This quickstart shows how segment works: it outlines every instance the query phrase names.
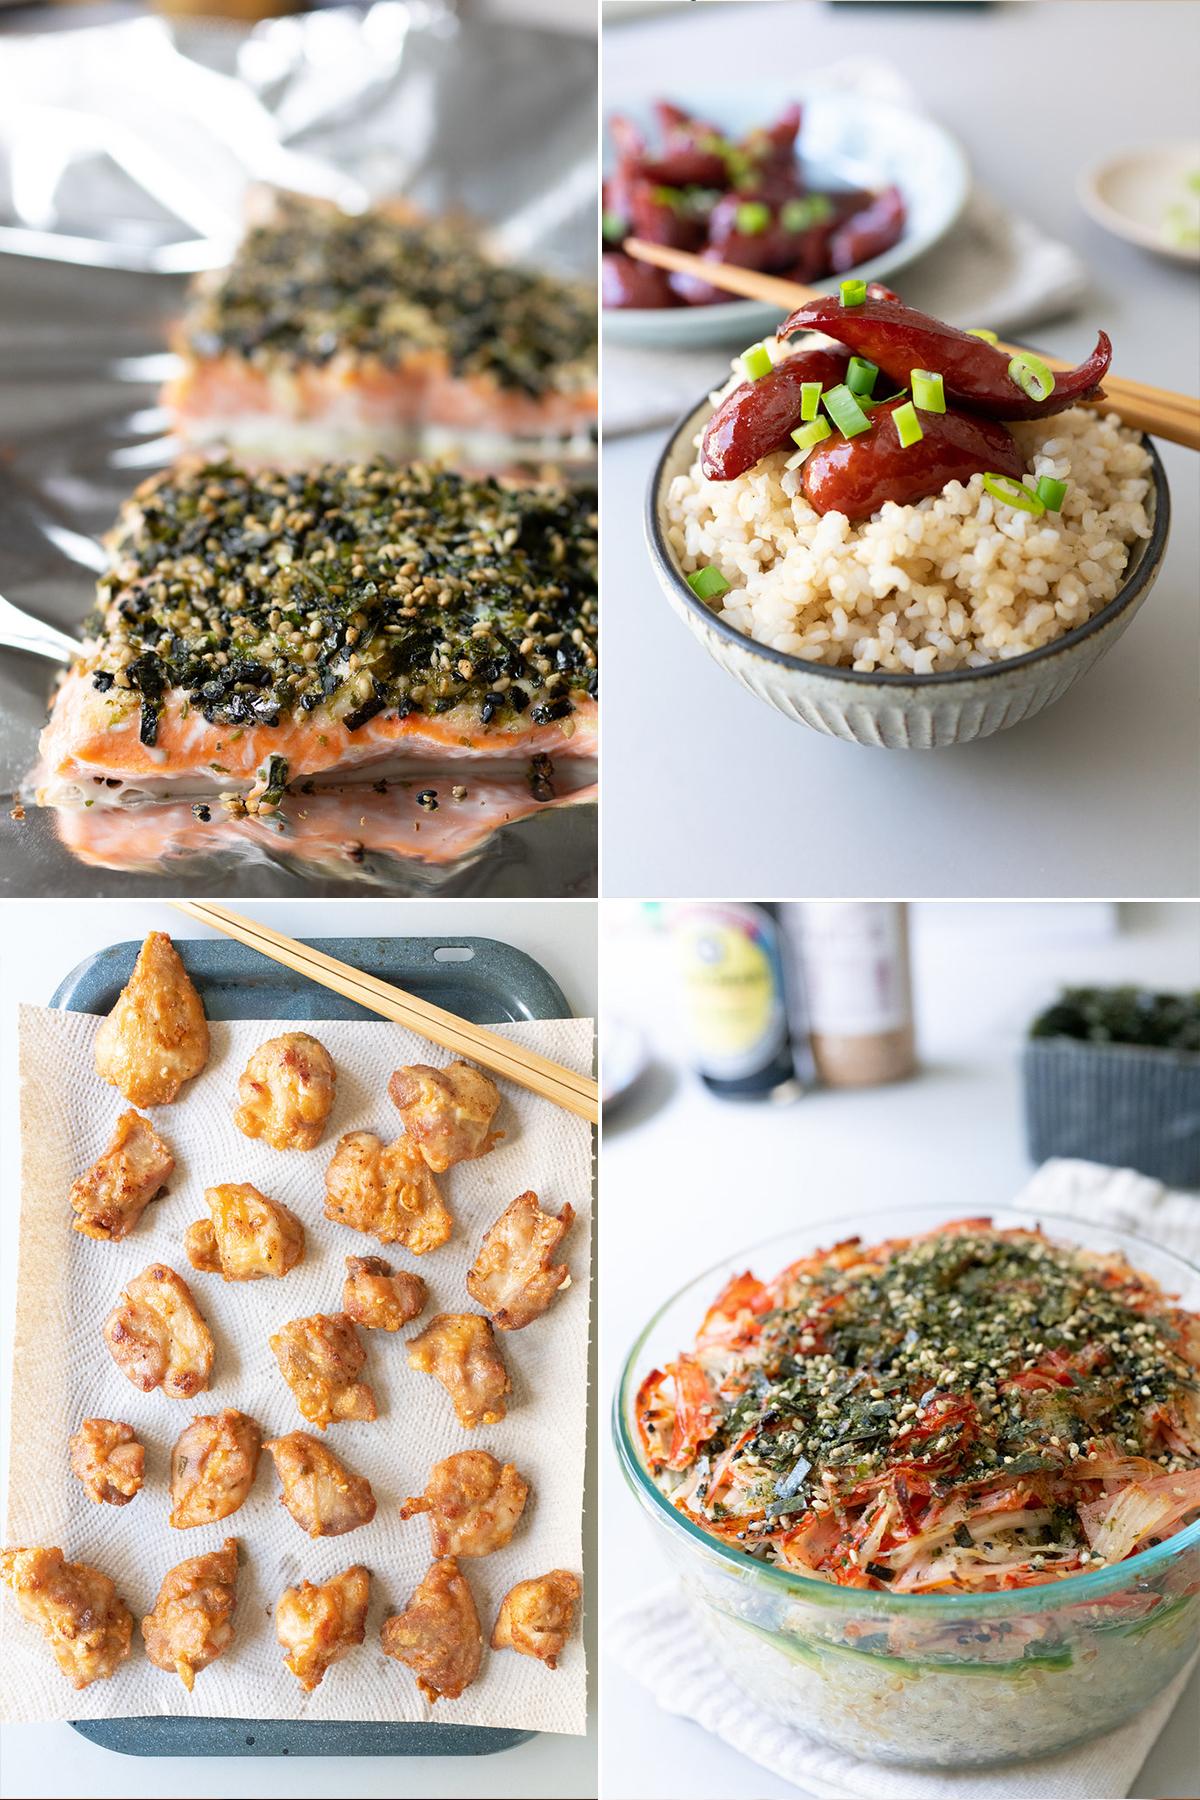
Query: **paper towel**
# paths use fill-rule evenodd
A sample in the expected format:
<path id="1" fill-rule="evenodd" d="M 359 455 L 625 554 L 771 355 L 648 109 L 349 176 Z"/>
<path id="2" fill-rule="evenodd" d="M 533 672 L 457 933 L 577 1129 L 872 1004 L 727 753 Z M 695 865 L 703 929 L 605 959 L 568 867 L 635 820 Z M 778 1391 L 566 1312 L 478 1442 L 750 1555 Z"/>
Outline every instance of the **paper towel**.
<path id="1" fill-rule="evenodd" d="M 591 1136 L 587 1124 L 506 1082 L 498 1125 L 507 1135 L 495 1151 L 437 1178 L 456 1225 L 449 1243 L 420 1259 L 323 1218 L 324 1174 L 340 1133 L 366 1128 L 391 1141 L 402 1129 L 385 1084 L 400 1063 L 448 1060 L 425 1041 L 388 1022 L 241 1021 L 213 1024 L 210 1062 L 173 1105 L 146 1110 L 177 1159 L 168 1195 L 150 1205 L 132 1235 L 118 1243 L 92 1241 L 70 1229 L 69 1184 L 104 1150 L 124 1100 L 93 1071 L 94 1016 L 29 1007 L 21 1008 L 22 1201 L 6 1543 L 54 1545 L 109 1574 L 138 1622 L 151 1608 L 167 1569 L 236 1535 L 242 1549 L 233 1647 L 197 1676 L 193 1693 L 148 1661 L 137 1622 L 131 1655 L 112 1677 L 77 1693 L 61 1674 L 38 1628 L 20 1618 L 8 1589 L 1 1590 L 0 1718 L 16 1722 L 152 1715 L 434 1721 L 582 1734 L 586 1726 L 586 1675 L 579 1620 L 555 1671 L 511 1651 L 485 1651 L 481 1675 L 459 1700 L 427 1705 L 410 1670 L 381 1653 L 381 1620 L 405 1605 L 430 1563 L 428 1519 L 400 1520 L 399 1503 L 423 1490 L 431 1464 L 454 1451 L 479 1447 L 515 1464 L 531 1483 L 530 1501 L 511 1544 L 490 1556 L 462 1561 L 487 1640 L 502 1597 L 513 1583 L 559 1566 L 582 1573 L 582 1515 L 587 1386 L 591 1172 Z M 181 1531 L 169 1527 L 169 1450 L 192 1417 L 235 1406 L 259 1421 L 265 1437 L 309 1429 L 269 1350 L 268 1337 L 292 1317 L 340 1311 L 345 1255 L 376 1254 L 421 1274 L 431 1289 L 427 1311 L 402 1332 L 361 1331 L 379 1419 L 331 1425 L 323 1440 L 355 1472 L 369 1477 L 379 1506 L 374 1521 L 338 1538 L 310 1540 L 282 1506 L 272 1459 L 264 1452 L 249 1499 L 217 1525 Z M 573 1284 L 524 1331 L 497 1335 L 513 1384 L 506 1420 L 470 1433 L 459 1426 L 442 1385 L 407 1366 L 405 1344 L 436 1311 L 476 1311 L 464 1279 L 484 1232 L 513 1197 L 531 1187 L 551 1213 L 569 1201 L 578 1216 L 562 1248 Z M 100 1330 L 124 1283 L 155 1260 L 167 1263 L 186 1279 L 217 1343 L 211 1388 L 187 1402 L 139 1392 L 114 1364 Z M 236 1082 L 255 1046 L 283 1030 L 312 1030 L 338 1066 L 337 1099 L 322 1142 L 313 1152 L 277 1152 L 235 1130 Z M 308 1235 L 304 1261 L 283 1279 L 231 1284 L 191 1269 L 182 1246 L 187 1225 L 206 1216 L 205 1187 L 245 1181 L 299 1213 Z M 284 1665 L 270 1614 L 284 1586 L 325 1579 L 357 1561 L 373 1573 L 366 1637 L 307 1697 Z M 147 1449 L 145 1487 L 125 1508 L 94 1505 L 68 1467 L 68 1438 L 87 1415 L 129 1420 Z M 571 1020 L 499 1026 L 503 1035 L 584 1072 L 591 1066 L 591 1021 Z"/>

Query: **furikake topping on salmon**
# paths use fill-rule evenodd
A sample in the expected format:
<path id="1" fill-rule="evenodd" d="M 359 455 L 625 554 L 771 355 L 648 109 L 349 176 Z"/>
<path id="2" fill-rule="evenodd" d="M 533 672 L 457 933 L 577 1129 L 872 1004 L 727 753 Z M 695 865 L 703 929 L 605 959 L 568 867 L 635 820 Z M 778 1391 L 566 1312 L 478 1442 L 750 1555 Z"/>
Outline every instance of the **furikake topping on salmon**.
<path id="1" fill-rule="evenodd" d="M 402 219 L 386 208 L 354 215 L 280 195 L 272 221 L 249 230 L 232 266 L 215 282 L 201 283 L 185 322 L 183 341 L 195 356 L 244 355 L 255 367 L 321 365 L 342 354 L 373 358 L 391 368 L 421 353 L 440 353 L 456 377 L 482 376 L 535 398 L 555 389 L 594 382 L 597 329 L 595 290 L 488 259 L 471 231 L 458 222 Z"/>
<path id="2" fill-rule="evenodd" d="M 377 715 L 437 715 L 468 702 L 479 725 L 502 724 L 523 713 L 534 725 L 569 719 L 576 699 L 597 690 L 596 503 L 594 490 L 509 487 L 432 467 L 377 464 L 253 475 L 228 462 L 181 465 L 144 488 L 124 513 L 111 544 L 114 565 L 99 581 L 97 609 L 88 623 L 87 666 L 98 691 L 134 690 L 140 695 L 142 743 L 153 745 L 165 694 L 174 689 L 211 723 L 267 727 L 323 708 L 351 731 Z"/>
<path id="3" fill-rule="evenodd" d="M 983 1221 L 967 1221 L 921 1237 L 868 1247 L 854 1240 L 794 1264 L 768 1284 L 739 1275 L 714 1302 L 691 1353 L 645 1379 L 637 1405 L 647 1460 L 678 1504 L 709 1531 L 756 1555 L 845 1584 L 909 1589 L 1020 1586 L 1125 1557 L 1200 1513 L 1200 1323 L 1118 1255 L 1087 1252 L 1027 1230 L 998 1231 Z"/>

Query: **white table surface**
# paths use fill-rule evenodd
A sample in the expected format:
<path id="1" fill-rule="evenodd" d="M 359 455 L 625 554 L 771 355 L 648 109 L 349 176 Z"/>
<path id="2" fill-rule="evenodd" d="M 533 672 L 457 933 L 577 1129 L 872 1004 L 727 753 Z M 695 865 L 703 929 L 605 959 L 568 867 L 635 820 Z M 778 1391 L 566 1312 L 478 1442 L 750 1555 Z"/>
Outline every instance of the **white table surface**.
<path id="1" fill-rule="evenodd" d="M 602 475 L 605 711 L 603 892 L 608 895 L 751 892 L 821 896 L 1192 895 L 1200 891 L 1200 598 L 1197 528 L 1200 463 L 1193 452 L 1161 444 L 1174 503 L 1167 563 L 1145 608 L 1102 665 L 1042 716 L 985 741 L 935 753 L 886 753 L 826 738 L 777 714 L 726 676 L 670 611 L 651 570 L 641 534 L 645 491 L 665 434 L 658 430 L 607 444 Z M 1094 226 L 1074 199 L 1077 174 L 1120 147 L 1194 135 L 1200 11 L 1194 0 L 1110 0 L 1102 6 L 1042 0 L 1037 5 L 856 7 L 778 0 L 774 4 L 688 5 L 616 22 L 620 3 L 605 9 L 604 109 L 663 92 L 686 103 L 689 85 L 752 84 L 756 66 L 776 85 L 789 67 L 819 66 L 857 53 L 896 64 L 926 107 L 962 141 L 981 186 L 1074 248 L 1092 268 L 1093 288 L 1076 317 L 1035 327 L 1041 346 L 1076 361 L 1092 344 L 1097 324 L 1111 331 L 1121 369 L 1153 384 L 1196 391 L 1200 383 L 1200 303 L 1195 272 L 1148 256 Z"/>
<path id="2" fill-rule="evenodd" d="M 643 1094 L 605 1123 L 600 1268 L 602 1302 L 600 1416 L 604 1420 L 626 1351 L 657 1306 L 701 1269 L 746 1245 L 801 1223 L 883 1206 L 947 1202 L 972 1214 L 1011 1200 L 1031 1172 L 1023 1147 L 1016 1057 L 1023 1028 L 1062 982 L 1135 982 L 1179 988 L 1200 984 L 1200 907 L 1124 908 L 1131 931 L 1107 938 L 1095 909 L 1040 908 L 996 924 L 993 936 L 963 916 L 986 910 L 948 906 L 914 913 L 914 974 L 921 1073 L 915 1081 L 872 1090 L 814 1093 L 780 1108 L 718 1100 L 671 1057 L 678 1032 L 665 946 L 608 913 L 600 947 L 606 1011 L 640 1023 L 661 1053 Z M 667 1714 L 609 1658 L 602 1661 L 602 1792 L 611 1800 L 793 1800 L 798 1790 L 752 1764 L 693 1723 Z M 652 1527 L 625 1487 L 607 1433 L 601 1448 L 601 1607 L 612 1618 L 668 1577 Z M 1131 1791 L 1136 1796 L 1196 1797 L 1200 1676 L 1195 1674 Z"/>
<path id="3" fill-rule="evenodd" d="M 583 1800 L 596 1793 L 595 1609 L 587 1606 L 584 1628 L 592 1677 L 588 1736 L 579 1738 L 546 1734 L 493 1757 L 324 1759 L 130 1758 L 92 1744 L 64 1724 L 7 1726 L 0 1730 L 0 1793 L 15 1800 L 85 1795 L 165 1800 L 195 1796 L 304 1796 L 373 1797 L 416 1795 L 429 1800 L 469 1800 L 486 1793 Z M 13 1325 L 18 1187 L 16 1009 L 18 1002 L 45 1004 L 61 978 L 88 954 L 110 943 L 162 928 L 178 939 L 212 934 L 163 905 L 150 903 L 10 900 L 4 903 L 0 952 L 0 1090 L 6 1097 L 5 1126 L 0 1138 L 0 1342 L 3 1346 L 4 1417 L 0 1421 L 3 1467 L 7 1466 L 9 1374 Z M 596 910 L 585 901 L 453 902 L 355 899 L 351 901 L 239 901 L 238 910 L 289 934 L 310 936 L 451 934 L 490 936 L 512 944 L 536 958 L 558 982 L 577 1016 L 596 1016 Z M 594 1425 L 588 1465 L 585 1535 L 585 1591 L 594 1594 Z"/>

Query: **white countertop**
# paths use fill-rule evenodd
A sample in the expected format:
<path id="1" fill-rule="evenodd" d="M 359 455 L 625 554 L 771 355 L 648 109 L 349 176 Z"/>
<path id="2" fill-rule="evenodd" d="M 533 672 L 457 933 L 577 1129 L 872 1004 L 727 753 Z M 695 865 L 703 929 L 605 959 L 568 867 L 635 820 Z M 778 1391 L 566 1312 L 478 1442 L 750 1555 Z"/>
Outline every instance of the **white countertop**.
<path id="1" fill-rule="evenodd" d="M 678 1032 L 668 953 L 621 909 L 610 907 L 600 947 L 607 1011 L 641 1024 L 660 1056 L 643 1089 L 606 1123 L 602 1177 L 600 1418 L 604 1421 L 625 1353 L 655 1308 L 702 1268 L 746 1245 L 801 1223 L 888 1205 L 949 1202 L 972 1214 L 1011 1200 L 1031 1172 L 1024 1150 L 1016 1058 L 1023 1029 L 1061 983 L 1129 981 L 1178 989 L 1200 984 L 1200 910 L 1193 906 L 1122 909 L 1129 930 L 1113 937 L 1104 907 L 948 907 L 914 911 L 914 979 L 921 1072 L 915 1081 L 872 1090 L 815 1092 L 783 1108 L 717 1100 L 671 1054 Z M 608 1658 L 601 1668 L 604 1717 L 602 1776 L 605 1800 L 795 1800 L 796 1789 L 750 1763 L 689 1721 L 667 1715 Z M 606 1434 L 601 1449 L 601 1602 L 606 1617 L 615 1616 L 668 1576 L 651 1528 L 625 1486 Z M 1200 1795 L 1195 1754 L 1200 1682 L 1194 1677 L 1131 1791 L 1135 1796 Z"/>
<path id="2" fill-rule="evenodd" d="M 982 742 L 934 753 L 886 753 L 828 739 L 773 712 L 719 668 L 670 611 L 650 567 L 641 529 L 645 492 L 665 432 L 613 440 L 604 450 L 603 505 L 605 712 L 603 892 L 607 895 L 763 893 L 820 896 L 1192 895 L 1200 891 L 1200 640 L 1197 455 L 1166 443 L 1160 446 L 1174 501 L 1171 542 L 1157 587 L 1126 635 L 1099 667 L 1038 718 Z M 1075 317 L 1036 326 L 1037 343 L 1074 361 L 1090 347 L 1097 324 L 1110 330 L 1122 370 L 1153 384 L 1196 391 L 1200 361 L 1200 311 L 1196 272 L 1144 254 L 1093 225 L 1074 198 L 1078 173 L 1121 147 L 1195 135 L 1194 67 L 1200 12 L 1176 0 L 1111 0 L 1107 5 L 837 6 L 781 0 L 773 4 L 680 6 L 612 25 L 622 6 L 607 8 L 603 63 L 605 110 L 664 91 L 684 103 L 690 86 L 752 85 L 756 66 L 776 85 L 789 67 L 821 66 L 856 53 L 895 64 L 933 115 L 960 138 L 982 187 L 1076 250 L 1092 269 L 1093 288 Z"/>
<path id="3" fill-rule="evenodd" d="M 430 1800 L 471 1800 L 485 1787 L 534 1800 L 584 1800 L 595 1793 L 596 1726 L 595 1715 L 596 1613 L 590 1604 L 584 1619 L 593 1697 L 587 1737 L 544 1735 L 493 1757 L 320 1759 L 130 1758 L 93 1745 L 65 1724 L 5 1726 L 0 1744 L 0 1793 L 22 1800 L 58 1800 L 70 1796 L 137 1796 L 139 1800 L 189 1800 L 193 1795 L 287 1797 L 324 1793 L 364 1800 L 410 1794 Z M 7 1465 L 9 1375 L 14 1307 L 18 1185 L 16 1011 L 18 1002 L 44 1004 L 60 981 L 81 959 L 108 944 L 161 928 L 178 939 L 212 934 L 163 905 L 149 903 L 11 900 L 4 904 L 0 959 L 0 1090 L 6 1097 L 5 1129 L 0 1144 L 0 1330 L 4 1366 L 0 1456 Z M 530 953 L 556 979 L 577 1016 L 596 1016 L 596 907 L 584 902 L 453 902 L 356 899 L 349 901 L 237 902 L 237 910 L 296 936 L 453 934 L 495 937 Z M 585 1569 L 589 1591 L 594 1592 L 595 1424 L 588 1461 Z"/>

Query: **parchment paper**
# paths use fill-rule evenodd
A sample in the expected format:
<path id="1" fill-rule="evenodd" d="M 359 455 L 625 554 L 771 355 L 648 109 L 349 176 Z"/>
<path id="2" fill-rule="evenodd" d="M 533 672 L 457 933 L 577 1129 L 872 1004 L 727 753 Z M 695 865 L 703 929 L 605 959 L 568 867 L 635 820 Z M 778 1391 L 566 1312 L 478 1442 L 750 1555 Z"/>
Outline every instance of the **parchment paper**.
<path id="1" fill-rule="evenodd" d="M 14 1722 L 150 1715 L 434 1721 L 583 1733 L 586 1707 L 585 1657 L 578 1624 L 554 1672 L 518 1653 L 485 1651 L 481 1675 L 459 1700 L 427 1706 L 409 1669 L 382 1655 L 378 1636 L 384 1616 L 403 1607 L 430 1564 L 428 1519 L 399 1520 L 403 1497 L 421 1492 L 432 1462 L 460 1449 L 483 1448 L 516 1464 L 532 1485 L 529 1503 L 511 1544 L 487 1557 L 462 1560 L 487 1642 L 501 1599 L 513 1583 L 560 1566 L 580 1573 L 588 1340 L 591 1141 L 587 1124 L 504 1082 L 501 1146 L 437 1179 L 456 1223 L 449 1243 L 420 1259 L 323 1218 L 324 1174 L 340 1133 L 370 1128 L 389 1141 L 401 1131 L 385 1082 L 401 1062 L 447 1062 L 446 1055 L 389 1022 L 242 1021 L 213 1024 L 210 1063 L 171 1106 L 145 1110 L 177 1158 L 170 1188 L 122 1243 L 95 1242 L 70 1229 L 68 1186 L 103 1151 L 124 1099 L 96 1076 L 91 1055 L 97 1017 L 24 1006 L 20 1024 L 23 1187 L 6 1543 L 54 1545 L 109 1574 L 135 1617 L 132 1653 L 112 1678 L 77 1693 L 59 1671 L 38 1629 L 20 1618 L 7 1588 L 0 1595 L 0 1718 Z M 217 1525 L 180 1531 L 169 1527 L 169 1450 L 192 1417 L 234 1406 L 258 1420 L 265 1438 L 308 1426 L 267 1346 L 269 1334 L 293 1317 L 340 1310 L 345 1255 L 376 1254 L 424 1276 L 431 1296 L 422 1318 L 398 1333 L 361 1330 L 379 1419 L 330 1425 L 323 1440 L 355 1472 L 369 1477 L 379 1506 L 374 1521 L 340 1537 L 310 1540 L 280 1504 L 280 1483 L 265 1452 L 243 1508 Z M 569 1200 L 578 1217 L 563 1246 L 573 1284 L 526 1330 L 497 1335 L 513 1382 L 507 1418 L 496 1426 L 464 1431 L 441 1384 L 407 1367 L 405 1344 L 436 1311 L 474 1311 L 464 1280 L 483 1233 L 512 1198 L 529 1187 L 553 1213 Z M 217 1343 L 211 1388 L 187 1402 L 139 1392 L 110 1359 L 100 1327 L 126 1281 L 155 1260 L 169 1264 L 187 1280 Z M 320 1146 L 310 1152 L 277 1152 L 238 1133 L 232 1122 L 237 1080 L 254 1046 L 285 1029 L 312 1030 L 338 1066 L 337 1101 Z M 193 1694 L 147 1660 L 139 1627 L 169 1567 L 219 1546 L 228 1534 L 241 1542 L 235 1644 L 196 1678 Z M 305 1260 L 281 1280 L 232 1283 L 191 1269 L 182 1246 L 187 1225 L 206 1214 L 204 1187 L 245 1180 L 299 1213 L 308 1235 Z M 318 1583 L 357 1561 L 373 1573 L 366 1637 L 307 1698 L 283 1662 L 270 1614 L 279 1592 L 305 1578 Z M 68 1468 L 68 1438 L 87 1415 L 128 1420 L 147 1449 L 145 1487 L 125 1508 L 93 1504 Z M 504 1034 L 583 1071 L 590 1067 L 591 1022 L 575 1020 L 499 1026 Z"/>

